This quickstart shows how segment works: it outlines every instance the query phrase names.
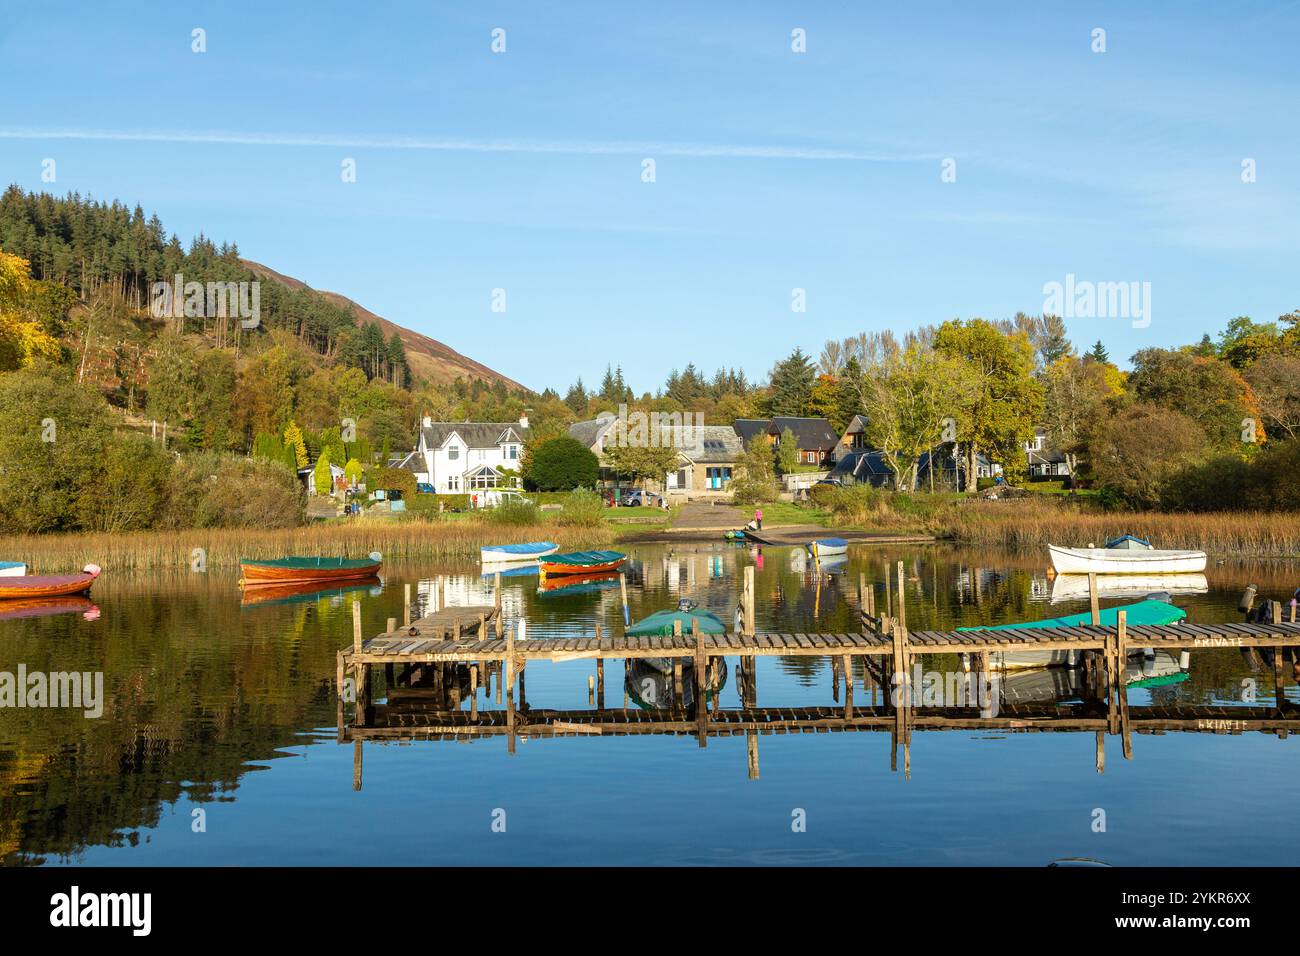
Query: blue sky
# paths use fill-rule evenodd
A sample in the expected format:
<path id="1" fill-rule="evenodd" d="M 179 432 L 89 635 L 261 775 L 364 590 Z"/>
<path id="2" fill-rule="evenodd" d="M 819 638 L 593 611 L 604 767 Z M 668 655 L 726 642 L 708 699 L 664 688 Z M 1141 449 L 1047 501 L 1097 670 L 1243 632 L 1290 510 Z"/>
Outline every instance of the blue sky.
<path id="1" fill-rule="evenodd" d="M 198 231 L 318 288 L 334 290 L 536 388 L 598 379 L 608 361 L 622 364 L 635 390 L 658 388 L 671 367 L 731 365 L 759 378 L 796 344 L 816 355 L 825 339 L 959 318 L 1041 311 L 1048 281 L 1151 282 L 1150 326 L 1114 318 L 1073 318 L 1066 324 L 1081 347 L 1101 338 L 1117 359 L 1145 346 L 1191 342 L 1241 313 L 1266 321 L 1300 306 L 1295 280 L 1300 271 L 1300 72 L 1293 67 L 1300 1 L 1206 5 L 770 3 L 243 3 L 28 4 L 2 1 L 0 17 L 0 180 L 143 205 L 186 241 Z M 806 30 L 807 53 L 791 52 L 791 29 Z M 193 28 L 206 30 L 207 53 L 190 52 Z M 492 289 L 506 289 L 506 313 L 490 312 Z M 57 182 L 41 183 L 42 159 L 56 159 Z M 806 289 L 807 312 L 791 312 L 793 288 Z M 357 160 L 357 182 L 341 181 L 343 158 Z M 505 29 L 506 53 L 490 51 L 492 29 Z M 1242 159 L 1255 159 L 1257 182 L 1242 183 Z M 642 159 L 656 160 L 656 182 L 642 183 Z M 956 160 L 956 182 L 940 181 L 943 159 Z M 1106 29 L 1106 53 L 1093 53 L 1093 29 Z"/>

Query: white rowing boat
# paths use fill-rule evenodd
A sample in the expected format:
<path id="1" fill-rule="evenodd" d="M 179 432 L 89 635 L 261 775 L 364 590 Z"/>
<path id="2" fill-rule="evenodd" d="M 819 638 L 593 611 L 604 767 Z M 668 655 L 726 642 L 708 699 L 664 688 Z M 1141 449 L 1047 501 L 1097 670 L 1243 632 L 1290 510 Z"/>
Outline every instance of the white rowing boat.
<path id="1" fill-rule="evenodd" d="M 1053 569 L 1059 574 L 1170 574 L 1201 573 L 1206 569 L 1207 555 L 1201 551 L 1106 548 L 1070 548 L 1048 545 Z"/>
<path id="2" fill-rule="evenodd" d="M 524 543 L 481 547 L 481 561 L 485 564 L 511 563 L 533 561 L 554 554 L 558 549 L 558 545 L 551 542 L 528 542 Z"/>
<path id="3" fill-rule="evenodd" d="M 27 566 L 21 562 L 0 562 L 0 576 L 18 577 L 27 575 Z"/>

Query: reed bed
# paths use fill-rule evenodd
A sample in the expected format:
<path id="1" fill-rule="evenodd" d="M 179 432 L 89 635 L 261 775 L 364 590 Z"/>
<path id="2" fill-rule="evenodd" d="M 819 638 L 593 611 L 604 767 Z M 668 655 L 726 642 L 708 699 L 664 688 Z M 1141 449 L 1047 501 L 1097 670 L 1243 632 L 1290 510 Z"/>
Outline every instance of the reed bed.
<path id="1" fill-rule="evenodd" d="M 614 534 L 605 527 L 570 526 L 548 521 L 522 527 L 505 528 L 480 517 L 451 521 L 376 521 L 333 522 L 286 529 L 197 529 L 168 532 L 56 534 L 0 537 L 0 554 L 7 560 L 23 560 L 39 574 L 79 569 L 89 562 L 108 570 L 153 569 L 189 569 L 200 548 L 209 569 L 236 568 L 240 558 L 266 559 L 291 555 L 340 555 L 359 558 L 378 550 L 386 559 L 477 557 L 481 546 L 522 538 L 554 541 L 565 551 L 607 544 Z"/>
<path id="2" fill-rule="evenodd" d="M 1300 512 L 1218 512 L 1214 513 L 1112 512 L 1088 510 L 1060 502 L 1016 499 L 994 502 L 970 502 L 945 512 L 939 519 L 936 531 L 962 542 L 1019 549 L 1040 548 L 1050 543 L 1078 547 L 1093 543 L 1100 547 L 1106 540 L 1128 533 L 1150 540 L 1159 548 L 1203 550 L 1219 557 L 1300 557 Z"/>

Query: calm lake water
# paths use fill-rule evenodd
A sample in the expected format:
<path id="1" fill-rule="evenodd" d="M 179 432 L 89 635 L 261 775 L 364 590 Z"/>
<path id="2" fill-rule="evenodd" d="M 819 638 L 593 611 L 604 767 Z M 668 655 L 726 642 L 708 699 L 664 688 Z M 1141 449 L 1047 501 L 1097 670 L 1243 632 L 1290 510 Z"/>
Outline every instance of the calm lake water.
<path id="1" fill-rule="evenodd" d="M 804 733 L 758 737 L 759 778 L 750 779 L 745 735 L 711 738 L 704 749 L 690 736 L 618 736 L 522 739 L 511 756 L 504 737 L 364 745 L 362 789 L 353 790 L 354 746 L 335 742 L 335 650 L 351 644 L 351 600 L 360 600 L 367 636 L 400 614 L 405 582 L 426 602 L 440 579 L 452 604 L 491 603 L 491 580 L 470 564 L 388 564 L 382 587 L 245 605 L 232 574 L 105 574 L 95 586 L 92 604 L 51 616 L 0 618 L 0 671 L 104 671 L 106 703 L 99 720 L 68 710 L 0 709 L 0 860 L 7 864 L 819 864 L 1043 864 L 1077 855 L 1117 864 L 1294 865 L 1297 850 L 1268 823 L 1293 804 L 1300 781 L 1300 741 L 1261 733 L 1133 735 L 1133 760 L 1123 760 L 1119 737 L 1106 737 L 1105 773 L 1096 771 L 1094 733 L 913 732 L 909 774 L 891 771 L 889 733 Z M 630 547 L 629 588 L 633 619 L 690 597 L 730 620 L 744 566 L 756 563 L 758 629 L 789 632 L 856 630 L 858 574 L 883 583 L 889 562 L 905 562 L 909 625 L 915 630 L 1030 619 L 1086 610 L 1086 598 L 1054 602 L 1044 558 L 937 546 L 855 549 L 846 567 L 818 588 L 792 548 L 749 549 L 721 543 Z M 1233 648 L 1192 651 L 1186 678 L 1129 693 L 1129 701 L 1241 706 L 1253 679 L 1260 704 L 1273 701 L 1272 673 Z M 617 634 L 622 622 L 618 587 L 539 595 L 536 576 L 505 577 L 506 621 L 526 614 L 531 638 L 590 632 L 594 621 Z M 1286 598 L 1300 581 L 1296 565 L 1212 565 L 1206 592 L 1176 598 L 1195 622 L 1240 621 L 1236 601 L 1246 583 L 1258 583 L 1263 597 Z M 829 658 L 758 658 L 758 704 L 765 707 L 830 706 L 835 685 Z M 526 700 L 536 708 L 587 709 L 590 660 L 528 665 Z M 623 665 L 608 663 L 606 705 L 623 706 Z M 740 707 L 733 658 L 721 706 Z M 935 659 L 925 669 L 953 669 L 955 658 Z M 1097 808 L 1105 810 L 1106 832 L 1092 829 Z M 195 810 L 203 810 L 206 830 L 195 833 Z M 806 830 L 791 827 L 801 811 Z"/>

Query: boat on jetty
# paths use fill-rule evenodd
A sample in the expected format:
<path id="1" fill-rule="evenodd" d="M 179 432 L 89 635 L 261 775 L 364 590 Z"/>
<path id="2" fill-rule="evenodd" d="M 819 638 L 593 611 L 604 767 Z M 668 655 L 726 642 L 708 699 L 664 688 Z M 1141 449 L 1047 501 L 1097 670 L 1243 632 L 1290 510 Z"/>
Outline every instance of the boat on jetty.
<path id="1" fill-rule="evenodd" d="M 0 580 L 0 600 L 54 597 L 82 594 L 87 593 L 101 572 L 101 567 L 88 563 L 80 573 L 55 575 L 29 575 L 7 576 Z"/>
<path id="2" fill-rule="evenodd" d="M 23 576 L 27 575 L 27 567 L 25 563 L 19 562 L 9 562 L 0 562 L 0 577 L 4 577 Z"/>
<path id="3" fill-rule="evenodd" d="M 1048 549 L 1053 568 L 1059 574 L 1159 574 L 1200 573 L 1206 569 L 1207 557 L 1204 551 L 1155 549 L 1149 541 L 1127 534 L 1107 542 L 1105 548 L 1070 548 L 1048 544 Z"/>
<path id="4" fill-rule="evenodd" d="M 541 541 L 489 546 L 481 547 L 481 560 L 484 564 L 532 561 L 551 555 L 558 551 L 558 545 L 552 542 Z"/>
<path id="5" fill-rule="evenodd" d="M 377 576 L 382 566 L 381 556 L 376 552 L 365 559 L 350 559 L 339 557 L 290 557 L 264 560 L 240 559 L 241 586 L 284 585 L 358 580 Z"/>
<path id="6" fill-rule="evenodd" d="M 585 574 L 597 574 L 617 570 L 626 560 L 626 555 L 621 552 L 593 550 L 551 555 L 540 562 L 540 573 L 543 578 L 566 575 Z"/>
<path id="7" fill-rule="evenodd" d="M 1099 611 L 1099 625 L 1113 627 L 1118 624 L 1118 612 L 1122 610 L 1127 613 L 1126 626 L 1161 625 L 1175 624 L 1186 618 L 1186 612 L 1165 601 L 1149 599 L 1138 602 L 1110 607 Z M 1079 666 L 1079 652 L 1072 650 L 1026 651 L 996 652 L 990 654 L 991 664 L 994 668 L 1007 669 L 1052 666 Z M 1040 620 L 979 627 L 959 627 L 958 632 L 991 630 L 1040 629 L 1086 626 L 1092 624 L 1090 611 Z M 1141 653 L 1140 647 L 1133 652 Z"/>

